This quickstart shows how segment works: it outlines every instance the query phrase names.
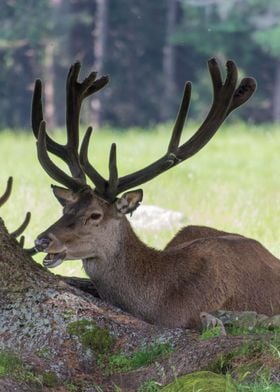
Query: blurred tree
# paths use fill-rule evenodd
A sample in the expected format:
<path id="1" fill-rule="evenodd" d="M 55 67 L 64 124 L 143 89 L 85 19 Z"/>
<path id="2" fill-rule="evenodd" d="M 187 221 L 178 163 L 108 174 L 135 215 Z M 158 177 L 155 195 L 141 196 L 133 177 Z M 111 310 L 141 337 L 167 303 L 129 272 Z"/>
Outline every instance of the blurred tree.
<path id="1" fill-rule="evenodd" d="M 108 25 L 108 0 L 96 0 L 96 7 L 95 28 L 93 34 L 94 42 L 93 46 L 94 58 L 94 64 L 93 69 L 95 69 L 102 74 L 105 72 L 104 67 L 106 59 L 107 49 Z M 104 93 L 101 91 L 100 93 L 94 96 L 91 100 L 92 116 L 91 116 L 93 124 L 98 126 L 102 123 L 103 117 L 103 113 Z"/>
<path id="2" fill-rule="evenodd" d="M 254 99 L 238 113 L 241 117 L 255 121 L 280 121 L 280 23 L 280 3 L 276 0 L 231 0 L 166 0 L 162 2 L 146 0 L 139 2 L 134 0 L 20 0 L 2 0 L 0 4 L 0 57 L 1 63 L 0 86 L 0 125 L 14 127 L 30 127 L 30 109 L 31 93 L 34 79 L 38 77 L 44 79 L 45 93 L 45 114 L 49 127 L 64 124 L 65 78 L 69 65 L 78 60 L 84 63 L 82 71 L 86 74 L 93 69 L 111 76 L 110 86 L 96 95 L 90 105 L 85 105 L 82 118 L 89 122 L 108 123 L 117 127 L 138 126 L 148 126 L 158 121 L 165 121 L 175 117 L 176 106 L 180 99 L 178 92 L 182 90 L 186 78 L 194 82 L 191 111 L 195 118 L 202 118 L 209 105 L 211 87 L 205 65 L 207 58 L 215 56 L 223 62 L 228 58 L 236 59 L 240 68 L 256 77 L 260 88 Z"/>
<path id="3" fill-rule="evenodd" d="M 173 37 L 176 30 L 176 25 L 178 10 L 178 0 L 167 0 L 166 13 L 166 21 L 165 42 L 163 48 L 163 90 L 162 101 L 160 107 L 160 115 L 161 121 L 165 121 L 170 119 L 173 114 L 174 100 L 174 96 L 176 96 L 176 57 L 175 45 L 173 41 Z"/>
<path id="4" fill-rule="evenodd" d="M 145 0 L 141 2 L 128 0 L 119 1 L 115 0 L 110 0 L 108 19 L 109 28 L 107 50 L 108 54 L 105 64 L 106 73 L 112 76 L 110 85 L 107 91 L 104 113 L 105 119 L 112 124 L 119 126 L 139 125 L 143 126 L 159 120 L 162 91 L 162 50 L 165 39 L 165 3 Z"/>
<path id="5" fill-rule="evenodd" d="M 0 112 L 1 125 L 16 127 L 30 127 L 29 115 L 30 111 L 31 90 L 34 78 L 35 70 L 39 68 L 44 51 L 44 41 L 51 28 L 49 13 L 49 0 L 37 0 L 16 1 L 10 0 L 1 2 L 0 7 L 0 59 L 1 63 L 0 88 L 1 101 Z"/>
<path id="6" fill-rule="evenodd" d="M 264 3 L 263 1 L 259 0 L 250 1 L 251 9 L 254 5 L 254 11 L 251 17 L 251 24 L 254 28 L 253 32 L 251 33 L 254 40 L 262 49 L 263 51 L 270 59 L 273 63 L 274 69 L 273 76 L 272 76 L 274 83 L 272 83 L 273 87 L 272 102 L 272 117 L 274 122 L 280 122 L 280 3 L 276 0 L 270 0 Z"/>
<path id="7" fill-rule="evenodd" d="M 216 57 L 223 61 L 227 58 L 237 59 L 240 66 L 257 78 L 260 87 L 257 96 L 238 113 L 257 121 L 280 120 L 280 68 L 278 59 L 280 55 L 279 35 L 280 31 L 279 17 L 280 13 L 280 3 L 276 0 L 269 0 L 265 2 L 261 0 L 234 0 L 227 2 L 220 0 L 183 0 L 184 17 L 175 35 L 176 42 L 183 42 L 192 46 L 193 50 L 201 53 L 208 57 Z M 199 67 L 200 81 L 198 90 L 205 89 L 203 72 Z M 196 102 L 196 110 L 204 108 L 204 98 L 200 104 Z M 272 99 L 267 98 L 271 95 Z"/>

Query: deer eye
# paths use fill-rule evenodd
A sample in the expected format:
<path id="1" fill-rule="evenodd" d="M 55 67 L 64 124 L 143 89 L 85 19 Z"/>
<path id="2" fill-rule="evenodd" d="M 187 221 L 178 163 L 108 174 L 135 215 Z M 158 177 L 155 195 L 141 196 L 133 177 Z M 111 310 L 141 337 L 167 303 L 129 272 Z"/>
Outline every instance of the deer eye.
<path id="1" fill-rule="evenodd" d="M 93 220 L 97 220 L 101 218 L 101 214 L 96 212 L 94 214 L 93 212 L 90 216 L 90 219 Z"/>

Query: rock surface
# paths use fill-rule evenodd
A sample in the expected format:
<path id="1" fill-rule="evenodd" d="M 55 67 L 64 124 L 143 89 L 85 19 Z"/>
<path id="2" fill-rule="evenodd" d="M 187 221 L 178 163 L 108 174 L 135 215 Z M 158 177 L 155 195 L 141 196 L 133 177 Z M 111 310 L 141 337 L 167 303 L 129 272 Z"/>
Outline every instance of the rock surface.
<path id="1" fill-rule="evenodd" d="M 133 214 L 129 219 L 133 227 L 138 229 L 153 230 L 174 229 L 178 229 L 184 225 L 184 221 L 185 217 L 183 213 L 176 211 L 168 210 L 161 208 L 157 206 L 149 205 L 141 205 Z"/>

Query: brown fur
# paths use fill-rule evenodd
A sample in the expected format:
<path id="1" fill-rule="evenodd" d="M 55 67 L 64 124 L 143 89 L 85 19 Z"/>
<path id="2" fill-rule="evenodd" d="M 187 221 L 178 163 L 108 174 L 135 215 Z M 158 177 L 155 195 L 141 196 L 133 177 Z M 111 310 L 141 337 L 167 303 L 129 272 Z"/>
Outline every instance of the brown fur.
<path id="1" fill-rule="evenodd" d="M 199 325 L 199 316 L 202 311 L 212 312 L 218 309 L 238 310 L 250 310 L 270 315 L 280 312 L 280 262 L 257 241 L 241 236 L 205 227 L 189 226 L 181 230 L 162 252 L 147 246 L 137 238 L 124 214 L 118 210 L 115 203 L 107 203 L 100 199 L 92 191 L 88 190 L 67 202 L 63 217 L 38 238 L 51 238 L 51 242 L 45 250 L 50 253 L 65 251 L 67 255 L 65 259 L 82 258 L 85 270 L 96 286 L 101 298 L 149 322 L 169 327 L 190 327 Z M 94 212 L 95 220 L 89 222 L 89 217 Z"/>

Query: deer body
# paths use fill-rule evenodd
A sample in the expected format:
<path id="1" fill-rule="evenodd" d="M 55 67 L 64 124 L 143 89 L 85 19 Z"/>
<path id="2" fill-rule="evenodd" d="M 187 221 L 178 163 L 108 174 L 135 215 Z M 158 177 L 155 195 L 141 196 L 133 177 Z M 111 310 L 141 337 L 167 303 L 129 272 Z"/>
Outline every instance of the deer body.
<path id="1" fill-rule="evenodd" d="M 280 311 L 280 262 L 256 241 L 237 235 L 228 235 L 199 238 L 184 242 L 177 246 L 160 251 L 149 248 L 138 239 L 130 226 L 125 217 L 119 224 L 119 229 L 112 245 L 113 249 L 103 249 L 103 258 L 82 260 L 86 272 L 94 283 L 101 297 L 105 300 L 149 322 L 158 324 L 168 327 L 190 327 L 199 324 L 199 313 L 206 309 L 211 312 L 220 309 L 243 310 L 254 310 L 260 313 L 271 315 Z"/>
<path id="2" fill-rule="evenodd" d="M 88 147 L 92 129 L 88 128 L 79 151 L 79 114 L 83 99 L 104 87 L 108 80 L 107 76 L 96 80 L 96 73 L 92 73 L 82 82 L 77 81 L 81 64 L 77 63 L 70 68 L 66 85 L 67 107 L 66 113 L 67 145 L 60 145 L 48 136 L 43 118 L 41 80 L 36 81 L 33 98 L 32 113 L 32 127 L 37 140 L 38 159 L 43 167 L 51 177 L 67 188 L 53 186 L 54 194 L 63 206 L 63 216 L 36 239 L 35 243 L 37 250 L 48 253 L 43 262 L 47 268 L 55 267 L 65 260 L 81 258 L 86 271 L 94 283 L 102 298 L 147 321 L 169 327 L 189 327 L 198 324 L 201 312 L 210 312 L 218 309 L 241 310 L 252 310 L 269 315 L 280 312 L 280 262 L 258 242 L 241 236 L 209 228 L 192 226 L 182 229 L 169 243 L 163 251 L 149 248 L 137 238 L 125 216 L 135 210 L 142 200 L 143 193 L 141 189 L 124 192 L 146 182 L 197 153 L 213 136 L 230 112 L 248 100 L 255 90 L 256 84 L 252 78 L 244 78 L 237 86 L 237 70 L 233 61 L 227 61 L 227 75 L 224 83 L 216 60 L 212 59 L 208 63 L 213 86 L 213 103 L 207 117 L 193 136 L 186 142 L 180 145 L 180 139 L 190 100 L 191 84 L 186 82 L 183 98 L 166 153 L 159 159 L 138 171 L 119 177 L 117 168 L 116 145 L 112 143 L 109 159 L 109 180 L 105 179 L 90 163 L 88 157 Z M 70 169 L 71 175 L 64 172 L 50 159 L 48 151 L 63 159 Z M 86 183 L 86 176 L 96 185 L 94 190 Z"/>

